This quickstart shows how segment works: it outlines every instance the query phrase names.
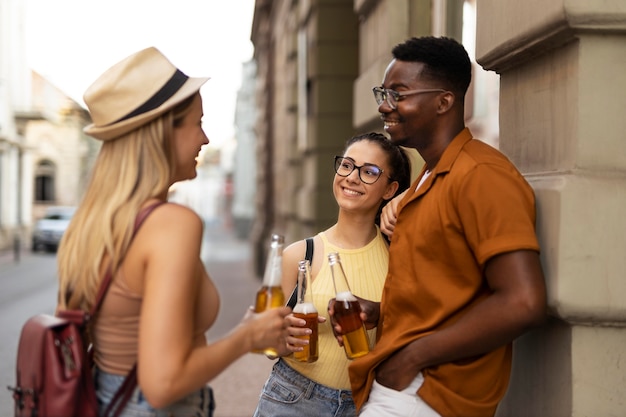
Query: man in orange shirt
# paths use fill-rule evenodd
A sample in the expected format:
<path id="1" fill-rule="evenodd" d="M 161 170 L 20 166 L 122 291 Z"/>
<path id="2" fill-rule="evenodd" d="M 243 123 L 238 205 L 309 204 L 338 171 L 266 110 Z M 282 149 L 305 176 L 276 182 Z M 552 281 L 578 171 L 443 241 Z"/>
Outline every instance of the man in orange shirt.
<path id="1" fill-rule="evenodd" d="M 464 124 L 464 98 L 471 79 L 471 63 L 463 46 L 449 38 L 424 37 L 410 39 L 392 49 L 393 59 L 386 70 L 382 85 L 373 89 L 385 129 L 394 143 L 416 149 L 424 159 L 425 165 L 417 180 L 383 217 L 382 229 L 392 235 L 389 266 L 381 304 L 363 301 L 364 317 L 371 327 L 378 326 L 378 341 L 371 353 L 354 361 L 349 368 L 354 398 L 362 417 L 417 416 L 483 417 L 493 415 L 508 386 L 511 365 L 512 341 L 530 328 L 542 324 L 546 315 L 546 293 L 535 228 L 535 203 L 533 190 L 514 166 L 502 153 L 473 137 Z"/>

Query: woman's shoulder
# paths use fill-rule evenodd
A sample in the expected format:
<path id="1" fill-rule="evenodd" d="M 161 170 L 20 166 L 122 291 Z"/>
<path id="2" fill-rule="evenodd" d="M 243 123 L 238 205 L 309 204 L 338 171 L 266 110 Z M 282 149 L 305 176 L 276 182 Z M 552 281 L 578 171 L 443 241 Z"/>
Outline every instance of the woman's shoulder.
<path id="1" fill-rule="evenodd" d="M 292 256 L 299 257 L 299 259 L 303 259 L 305 255 L 306 251 L 306 240 L 309 238 L 305 238 L 294 242 L 289 245 L 285 248 L 283 252 L 283 256 L 287 256 L 291 257 Z M 313 239 L 313 249 L 316 249 L 316 246 L 320 246 L 322 244 L 321 233 L 320 234 L 309 237 Z"/>
<path id="2" fill-rule="evenodd" d="M 290 244 L 285 248 L 283 252 L 283 256 L 292 254 L 293 253 L 304 253 L 305 247 L 305 240 L 299 240 Z"/>
<path id="3" fill-rule="evenodd" d="M 184 232 L 190 228 L 202 227 L 202 221 L 199 215 L 190 208 L 180 204 L 168 202 L 161 204 L 147 203 L 144 208 L 156 205 L 149 214 L 145 221 L 147 229 L 157 230 L 163 232 L 168 231 L 177 232 L 175 231 Z"/>
<path id="4" fill-rule="evenodd" d="M 304 259 L 305 247 L 305 240 L 299 240 L 292 243 L 286 247 L 283 251 L 283 261 L 284 265 L 291 266 L 297 266 L 300 260 Z"/>
<path id="5" fill-rule="evenodd" d="M 199 219 L 199 215 L 195 211 L 188 207 L 184 205 L 178 203 L 163 201 L 159 202 L 158 200 L 150 200 L 143 205 L 142 209 L 153 207 L 153 213 L 159 213 L 161 216 L 166 214 L 170 215 L 185 216 L 195 217 Z"/>

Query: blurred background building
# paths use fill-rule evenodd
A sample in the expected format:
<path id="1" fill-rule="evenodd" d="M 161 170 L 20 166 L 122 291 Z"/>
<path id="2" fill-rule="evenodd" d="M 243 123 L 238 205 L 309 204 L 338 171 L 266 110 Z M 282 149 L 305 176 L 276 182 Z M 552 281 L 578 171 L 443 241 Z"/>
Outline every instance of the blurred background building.
<path id="1" fill-rule="evenodd" d="M 0 0 L 0 236 L 0 250 L 11 248 L 16 251 L 30 245 L 30 237 L 33 223 L 44 215 L 46 208 L 53 206 L 74 206 L 78 204 L 87 181 L 89 170 L 95 158 L 99 145 L 95 140 L 84 135 L 82 129 L 91 121 L 85 109 L 41 76 L 27 67 L 25 49 L 24 16 L 24 2 L 16 0 Z"/>
<path id="2" fill-rule="evenodd" d="M 0 0 L 0 247 L 4 248 L 13 244 L 14 240 L 19 241 L 19 232 L 26 216 L 31 212 L 27 209 L 32 199 L 22 191 L 24 167 L 22 163 L 22 156 L 24 152 L 24 144 L 22 138 L 18 134 L 16 111 L 30 109 L 30 97 L 28 93 L 30 86 L 29 72 L 26 65 L 23 25 L 23 6 L 21 2 L 6 0 Z"/>
<path id="3" fill-rule="evenodd" d="M 256 0 L 252 32 L 256 65 L 256 160 L 257 164 L 255 216 L 251 234 L 257 272 L 261 271 L 271 232 L 285 233 L 287 243 L 309 236 L 330 225 L 337 212 L 331 191 L 332 157 L 352 134 L 369 130 L 383 130 L 370 88 L 380 84 L 393 46 L 412 36 L 443 35 L 462 41 L 475 61 L 466 119 L 475 136 L 501 149 L 525 175 L 537 194 L 538 228 L 548 288 L 551 318 L 548 324 L 516 341 L 513 375 L 507 397 L 498 410 L 498 416 L 626 416 L 626 374 L 621 365 L 626 354 L 626 260 L 626 222 L 621 210 L 626 204 L 626 96 L 620 93 L 626 89 L 626 3 L 622 0 L 535 0 L 529 1 L 501 0 Z M 417 154 L 413 154 L 416 170 L 422 165 Z"/>
<path id="4" fill-rule="evenodd" d="M 235 118 L 235 131 L 236 145 L 232 162 L 232 216 L 233 224 L 236 234 L 240 238 L 248 238 L 255 218 L 255 195 L 257 170 L 256 165 L 257 147 L 255 129 L 255 125 L 257 113 L 256 108 L 256 64 L 253 59 L 243 64 L 243 75 L 241 87 L 237 95 Z"/>
<path id="5" fill-rule="evenodd" d="M 0 250 L 10 248 L 17 250 L 29 246 L 32 224 L 42 216 L 48 206 L 75 206 L 81 197 L 89 171 L 98 149 L 98 142 L 83 134 L 82 130 L 90 121 L 87 111 L 40 75 L 27 67 L 25 48 L 24 23 L 24 2 L 13 0 L 0 0 L 0 235 Z"/>
<path id="6" fill-rule="evenodd" d="M 100 142 L 84 134 L 83 129 L 91 120 L 87 111 L 36 72 L 32 71 L 32 102 L 30 111 L 17 113 L 21 128 L 18 130 L 22 135 L 26 151 L 23 158 L 28 168 L 24 182 L 24 192 L 32 198 L 33 218 L 40 218 L 47 207 L 52 205 L 75 206 L 79 203 L 88 180 L 90 172 L 100 146 Z"/>

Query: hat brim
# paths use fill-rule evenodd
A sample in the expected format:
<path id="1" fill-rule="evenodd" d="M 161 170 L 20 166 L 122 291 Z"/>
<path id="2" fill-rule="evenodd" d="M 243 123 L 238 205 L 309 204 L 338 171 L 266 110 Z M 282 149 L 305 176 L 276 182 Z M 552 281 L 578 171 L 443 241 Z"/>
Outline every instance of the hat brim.
<path id="1" fill-rule="evenodd" d="M 97 139 L 104 140 L 111 140 L 130 132 L 155 119 L 175 106 L 198 91 L 203 84 L 211 78 L 207 77 L 198 78 L 190 77 L 179 90 L 157 108 L 122 121 L 104 126 L 96 126 L 92 123 L 83 129 L 85 133 Z"/>

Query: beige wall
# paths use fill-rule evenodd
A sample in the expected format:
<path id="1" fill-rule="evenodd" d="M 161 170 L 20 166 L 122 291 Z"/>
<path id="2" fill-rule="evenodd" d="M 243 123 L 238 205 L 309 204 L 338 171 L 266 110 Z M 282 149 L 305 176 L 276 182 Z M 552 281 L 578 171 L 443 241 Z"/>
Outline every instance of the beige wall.
<path id="1" fill-rule="evenodd" d="M 346 140 L 354 134 L 352 104 L 354 80 L 358 70 L 358 21 L 352 9 L 352 0 L 267 1 L 256 0 L 252 36 L 258 68 L 257 81 L 257 92 L 259 116 L 256 129 L 258 146 L 257 214 L 251 235 L 256 273 L 261 274 L 271 233 L 285 234 L 287 243 L 309 236 L 331 225 L 335 221 L 337 210 L 331 187 L 333 174 L 332 156 L 341 151 Z"/>
<path id="2" fill-rule="evenodd" d="M 477 38 L 479 63 L 501 74 L 500 116 L 500 147 L 520 167 L 536 190 L 538 209 L 538 227 L 549 294 L 549 308 L 555 319 L 544 328 L 521 339 L 516 344 L 516 359 L 511 388 L 499 411 L 499 416 L 626 416 L 626 374 L 620 365 L 626 354 L 626 290 L 624 250 L 626 246 L 625 222 L 622 210 L 626 203 L 626 118 L 626 97 L 621 92 L 626 90 L 626 3 L 622 1 L 584 1 L 538 0 L 522 3 L 511 0 L 479 0 L 478 5 L 479 20 Z"/>

